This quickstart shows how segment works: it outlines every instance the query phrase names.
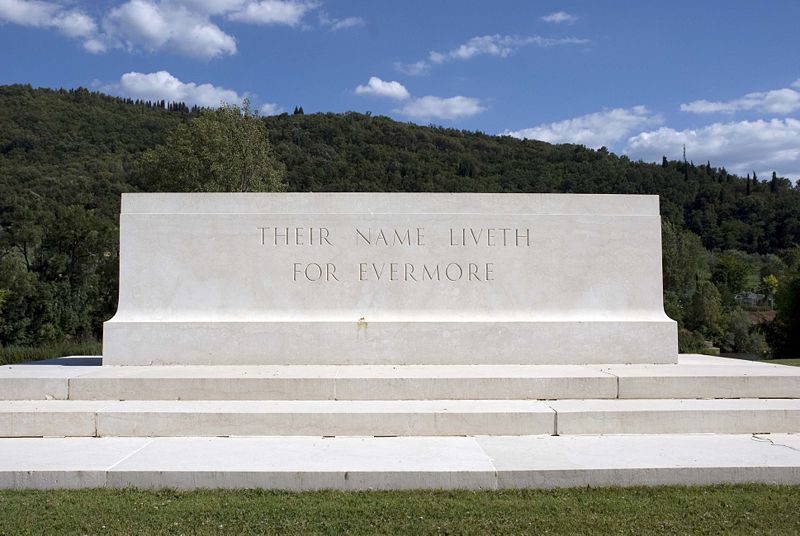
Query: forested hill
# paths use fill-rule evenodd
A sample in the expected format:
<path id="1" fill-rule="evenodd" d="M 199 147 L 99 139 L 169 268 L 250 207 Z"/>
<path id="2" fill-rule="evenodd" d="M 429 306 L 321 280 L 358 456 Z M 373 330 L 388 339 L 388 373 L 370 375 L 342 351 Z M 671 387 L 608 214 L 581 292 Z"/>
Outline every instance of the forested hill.
<path id="1" fill-rule="evenodd" d="M 661 195 L 662 213 L 674 223 L 698 234 L 707 249 L 738 249 L 749 252 L 769 253 L 800 243 L 800 188 L 779 176 L 748 178 L 737 177 L 714 165 L 668 161 L 661 164 L 640 163 L 610 153 L 569 144 L 557 145 L 437 127 L 424 127 L 357 113 L 335 114 L 283 115 L 266 118 L 273 147 L 287 169 L 286 179 L 291 191 L 391 191 L 641 193 Z M 43 196 L 65 205 L 76 203 L 101 209 L 106 216 L 115 216 L 120 191 L 148 190 L 147 179 L 134 173 L 139 153 L 162 142 L 167 131 L 195 113 L 180 105 L 169 111 L 160 103 L 146 103 L 106 96 L 85 90 L 57 91 L 19 86 L 0 86 L 0 198 L 5 212 L 16 199 Z"/>
<path id="2" fill-rule="evenodd" d="M 786 179 L 774 176 L 765 181 L 737 177 L 709 164 L 697 165 L 671 161 L 658 165 L 635 162 L 602 149 L 596 151 L 577 145 L 558 145 L 435 127 L 422 127 L 394 121 L 388 118 L 349 113 L 343 114 L 286 115 L 268 118 L 271 139 L 279 157 L 286 165 L 289 186 L 291 190 L 394 191 L 631 193 L 661 195 L 661 212 L 674 223 L 698 233 L 708 249 L 739 249 L 750 252 L 766 253 L 800 243 L 800 189 Z"/>
<path id="3" fill-rule="evenodd" d="M 800 188 L 780 176 L 744 178 L 732 175 L 713 163 L 700 164 L 666 160 L 659 164 L 636 163 L 626 157 L 574 145 L 556 145 L 444 128 L 419 126 L 363 114 L 286 114 L 264 118 L 276 156 L 285 166 L 289 191 L 554 192 L 660 194 L 662 212 L 678 232 L 685 228 L 699 236 L 708 251 L 734 250 L 764 256 L 800 245 Z M 65 335 L 98 334 L 100 322 L 112 315 L 116 303 L 117 221 L 120 192 L 154 189 L 136 164 L 142 152 L 163 142 L 168 131 L 202 112 L 182 106 L 115 98 L 86 90 L 48 90 L 16 85 L 0 87 L 0 344 L 36 342 Z M 693 288 L 677 298 L 687 303 Z"/>

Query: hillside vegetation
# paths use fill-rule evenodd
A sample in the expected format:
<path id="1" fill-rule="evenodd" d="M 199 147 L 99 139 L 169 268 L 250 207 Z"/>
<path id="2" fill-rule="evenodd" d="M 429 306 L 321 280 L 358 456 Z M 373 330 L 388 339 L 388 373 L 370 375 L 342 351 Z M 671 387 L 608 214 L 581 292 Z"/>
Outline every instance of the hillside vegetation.
<path id="1" fill-rule="evenodd" d="M 284 166 L 288 191 L 533 192 L 660 194 L 664 228 L 664 278 L 666 311 L 681 324 L 681 349 L 697 351 L 707 340 L 727 351 L 765 353 L 769 341 L 775 356 L 795 357 L 800 320 L 800 186 L 775 174 L 770 177 L 738 177 L 714 165 L 665 160 L 659 164 L 636 163 L 623 156 L 570 144 L 556 145 L 431 126 L 424 127 L 364 114 L 294 114 L 263 118 L 275 156 Z M 140 164 L 142 154 L 163 144 L 169 132 L 205 112 L 179 104 L 149 103 L 111 97 L 83 89 L 65 91 L 0 85 L 0 346 L 40 344 L 100 338 L 102 324 L 116 309 L 119 198 L 123 191 L 157 191 L 156 183 Z M 748 290 L 763 296 L 743 301 L 742 294 Z"/>

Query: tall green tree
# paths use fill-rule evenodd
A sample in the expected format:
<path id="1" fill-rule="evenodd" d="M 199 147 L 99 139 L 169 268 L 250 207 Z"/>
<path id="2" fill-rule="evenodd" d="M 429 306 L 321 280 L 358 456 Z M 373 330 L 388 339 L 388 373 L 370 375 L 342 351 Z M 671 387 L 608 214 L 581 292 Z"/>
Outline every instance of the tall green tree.
<path id="1" fill-rule="evenodd" d="M 796 272 L 788 275 L 780 282 L 776 296 L 777 314 L 774 320 L 767 329 L 767 340 L 772 348 L 774 357 L 783 358 L 800 358 L 800 273 Z"/>
<path id="2" fill-rule="evenodd" d="M 286 168 L 275 158 L 269 139 L 266 126 L 262 118 L 250 109 L 249 101 L 245 100 L 241 106 L 226 104 L 215 110 L 208 110 L 187 123 L 179 124 L 168 136 L 165 143 L 144 153 L 139 161 L 142 178 L 150 188 L 165 191 L 221 191 L 225 192 L 280 191 L 286 190 L 282 179 Z"/>
<path id="3" fill-rule="evenodd" d="M 720 294 L 716 287 L 709 281 L 702 281 L 698 285 L 689 305 L 687 317 L 685 323 L 688 329 L 701 333 L 710 340 L 715 341 L 719 340 L 724 330 L 724 314 Z"/>

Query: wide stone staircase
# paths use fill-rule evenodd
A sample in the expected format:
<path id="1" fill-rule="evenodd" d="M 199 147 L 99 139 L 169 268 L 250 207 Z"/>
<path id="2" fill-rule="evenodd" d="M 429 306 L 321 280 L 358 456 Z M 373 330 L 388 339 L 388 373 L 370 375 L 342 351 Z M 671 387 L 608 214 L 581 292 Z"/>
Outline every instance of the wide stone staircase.
<path id="1" fill-rule="evenodd" d="M 256 487 L 285 489 L 474 488 L 682 484 L 737 482 L 800 483 L 800 368 L 695 355 L 680 355 L 678 364 L 640 365 L 494 365 L 101 366 L 101 358 L 69 358 L 0 367 L 0 488 L 97 487 Z"/>

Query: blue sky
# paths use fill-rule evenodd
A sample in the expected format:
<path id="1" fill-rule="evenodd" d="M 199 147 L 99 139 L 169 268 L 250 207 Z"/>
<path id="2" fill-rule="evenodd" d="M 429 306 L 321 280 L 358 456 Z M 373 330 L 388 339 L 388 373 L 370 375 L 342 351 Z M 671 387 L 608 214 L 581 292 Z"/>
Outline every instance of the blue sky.
<path id="1" fill-rule="evenodd" d="M 406 121 L 598 147 L 649 161 L 679 157 L 685 143 L 688 158 L 744 174 L 755 169 L 763 179 L 773 171 L 800 180 L 800 1 L 786 1 L 546 1 L 495 1 L 172 0 L 0 0 L 0 84 L 23 83 L 52 88 L 83 86 L 123 96 L 184 101 L 208 106 L 247 98 L 265 114 L 290 111 L 299 104 L 308 112 L 368 111 Z"/>

